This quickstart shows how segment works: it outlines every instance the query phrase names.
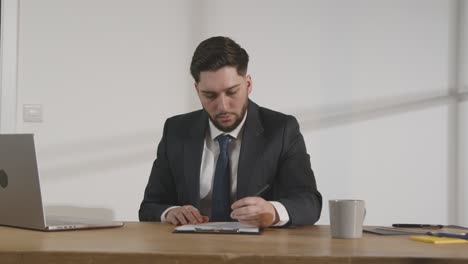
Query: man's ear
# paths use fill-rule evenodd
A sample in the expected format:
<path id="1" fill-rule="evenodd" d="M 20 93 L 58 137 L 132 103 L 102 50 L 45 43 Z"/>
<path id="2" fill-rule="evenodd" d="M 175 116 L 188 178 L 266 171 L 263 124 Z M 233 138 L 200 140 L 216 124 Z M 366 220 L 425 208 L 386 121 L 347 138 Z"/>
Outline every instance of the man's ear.
<path id="1" fill-rule="evenodd" d="M 252 87 L 253 83 L 252 79 L 250 75 L 247 75 L 246 78 L 247 86 L 247 90 L 248 94 L 250 94 L 252 90 Z"/>
<path id="2" fill-rule="evenodd" d="M 198 94 L 199 90 L 198 83 L 195 82 L 194 85 L 194 87 Z"/>

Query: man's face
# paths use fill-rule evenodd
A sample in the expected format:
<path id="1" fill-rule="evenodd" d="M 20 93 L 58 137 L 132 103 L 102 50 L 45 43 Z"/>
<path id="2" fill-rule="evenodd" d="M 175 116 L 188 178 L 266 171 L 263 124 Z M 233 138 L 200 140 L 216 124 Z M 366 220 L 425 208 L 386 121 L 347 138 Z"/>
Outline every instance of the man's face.
<path id="1" fill-rule="evenodd" d="M 203 107 L 208 114 L 211 120 L 216 127 L 222 131 L 227 132 L 231 131 L 237 127 L 244 117 L 247 108 L 248 98 L 252 88 L 252 81 L 250 76 L 242 76 L 238 75 L 236 67 L 226 66 L 214 71 L 204 71 L 200 73 L 200 82 L 194 84 Z"/>

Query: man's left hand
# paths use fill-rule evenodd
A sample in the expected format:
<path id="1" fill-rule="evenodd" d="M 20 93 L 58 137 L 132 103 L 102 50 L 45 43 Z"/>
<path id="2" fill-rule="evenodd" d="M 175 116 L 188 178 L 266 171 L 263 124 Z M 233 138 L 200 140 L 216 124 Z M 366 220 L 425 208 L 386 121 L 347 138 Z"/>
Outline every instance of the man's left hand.
<path id="1" fill-rule="evenodd" d="M 240 221 L 240 223 L 254 225 L 262 228 L 270 226 L 278 222 L 279 221 L 277 213 L 273 205 L 269 202 L 259 197 L 247 197 L 234 202 L 231 207 L 232 209 L 231 217 Z"/>

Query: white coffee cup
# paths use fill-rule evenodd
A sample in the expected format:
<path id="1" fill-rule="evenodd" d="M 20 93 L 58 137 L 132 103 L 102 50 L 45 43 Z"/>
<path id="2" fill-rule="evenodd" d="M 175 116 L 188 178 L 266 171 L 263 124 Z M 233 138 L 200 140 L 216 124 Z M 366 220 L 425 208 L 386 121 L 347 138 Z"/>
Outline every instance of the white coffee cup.
<path id="1" fill-rule="evenodd" d="M 329 200 L 330 225 L 331 231 L 331 236 L 334 238 L 361 238 L 363 230 L 363 224 L 366 212 L 364 200 L 344 200 L 339 199 L 335 200 Z"/>

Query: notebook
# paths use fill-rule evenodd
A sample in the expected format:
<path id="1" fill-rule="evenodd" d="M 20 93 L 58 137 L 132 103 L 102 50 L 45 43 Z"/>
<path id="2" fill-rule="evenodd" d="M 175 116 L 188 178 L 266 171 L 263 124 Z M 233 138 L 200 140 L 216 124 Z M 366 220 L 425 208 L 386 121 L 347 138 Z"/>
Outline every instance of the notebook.
<path id="1" fill-rule="evenodd" d="M 54 216 L 46 217 L 43 206 L 37 162 L 33 134 L 0 134 L 0 225 L 46 231 L 53 231 L 97 228 L 118 227 L 123 226 L 123 222 L 111 221 L 95 220 L 83 218 L 78 218 Z"/>
<path id="2" fill-rule="evenodd" d="M 411 240 L 423 242 L 437 244 L 460 244 L 458 243 L 464 244 L 468 243 L 468 240 L 464 239 L 456 238 L 445 237 L 431 236 L 427 235 L 424 235 L 420 236 L 411 236 L 410 238 Z"/>

